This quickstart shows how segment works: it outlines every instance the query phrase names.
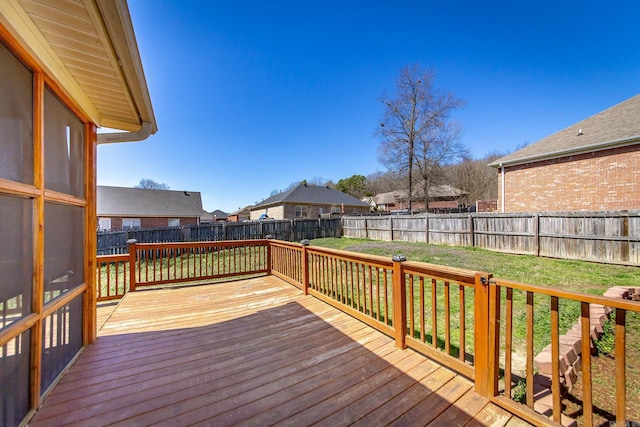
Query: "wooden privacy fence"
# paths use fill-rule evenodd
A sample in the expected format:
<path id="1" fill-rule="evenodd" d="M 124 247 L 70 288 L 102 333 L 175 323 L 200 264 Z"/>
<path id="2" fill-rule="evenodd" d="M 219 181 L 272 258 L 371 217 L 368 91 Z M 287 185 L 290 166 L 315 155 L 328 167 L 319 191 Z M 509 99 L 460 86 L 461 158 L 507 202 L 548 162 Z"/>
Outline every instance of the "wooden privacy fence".
<path id="1" fill-rule="evenodd" d="M 299 241 L 303 239 L 311 239 L 329 237 L 341 237 L 342 227 L 340 218 L 319 218 L 317 219 L 304 219 L 234 222 L 223 222 L 179 227 L 98 231 L 97 236 L 97 255 L 123 254 L 128 253 L 127 242 L 132 239 L 140 243 L 185 242 L 264 239 L 270 236 L 274 239 L 289 241 Z"/>
<path id="2" fill-rule="evenodd" d="M 541 287 L 494 278 L 490 273 L 408 261 L 401 255 L 388 258 L 273 240 L 132 244 L 128 255 L 98 257 L 98 300 L 115 298 L 144 286 L 265 274 L 275 275 L 297 287 L 303 292 L 334 306 L 393 338 L 399 348 L 412 348 L 474 380 L 476 391 L 507 410 L 536 425 L 559 423 L 563 417 L 561 399 L 577 378 L 569 375 L 569 363 L 581 373 L 583 425 L 593 426 L 592 340 L 599 332 L 593 329 L 593 311 L 613 309 L 616 373 L 610 380 L 616 419 L 621 426 L 626 422 L 627 393 L 625 388 L 627 375 L 626 348 L 627 314 L 640 315 L 640 303 L 626 300 Z M 566 318 L 571 304 L 579 304 L 577 319 L 579 343 L 568 344 L 562 319 Z M 547 368 L 534 362 L 536 350 L 534 343 L 541 340 L 551 348 Z M 582 349 L 582 358 L 579 364 L 565 355 L 568 347 L 577 347 Z M 516 401 L 514 387 L 524 385 L 527 399 L 522 403 Z M 547 389 L 540 391 L 539 374 L 547 369 Z M 108 284 L 117 289 L 111 291 Z"/>
<path id="3" fill-rule="evenodd" d="M 463 246 L 473 246 L 496 251 L 517 254 L 527 254 L 555 258 L 580 260 L 640 266 L 640 211 L 612 211 L 605 212 L 514 213 L 510 214 L 494 213 L 450 214 L 430 214 L 411 216 L 383 216 L 343 217 L 343 236 L 379 240 L 417 242 Z"/>

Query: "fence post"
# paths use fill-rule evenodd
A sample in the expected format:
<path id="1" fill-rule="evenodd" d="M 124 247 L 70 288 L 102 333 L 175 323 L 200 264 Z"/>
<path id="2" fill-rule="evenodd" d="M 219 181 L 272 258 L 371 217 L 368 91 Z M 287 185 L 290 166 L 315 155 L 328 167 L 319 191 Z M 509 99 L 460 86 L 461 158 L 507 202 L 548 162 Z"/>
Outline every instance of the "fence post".
<path id="1" fill-rule="evenodd" d="M 629 214 L 627 210 L 623 210 L 619 213 L 621 213 L 621 238 L 627 238 L 627 240 L 622 240 L 620 243 L 620 259 L 625 262 L 629 261 L 630 244 L 629 243 Z"/>
<path id="2" fill-rule="evenodd" d="M 402 262 L 406 261 L 406 257 L 400 253 L 392 257 L 393 265 L 393 277 L 392 281 L 393 289 L 393 325 L 395 333 L 395 339 L 396 347 L 402 349 L 406 348 L 406 331 L 407 327 L 406 310 L 406 290 L 404 272 Z"/>
<path id="3" fill-rule="evenodd" d="M 266 267 L 267 273 L 268 275 L 272 275 L 272 254 L 271 239 L 274 237 L 270 234 L 266 236 L 265 237 L 267 241 L 266 250 Z"/>
<path id="4" fill-rule="evenodd" d="M 492 304 L 492 299 L 496 296 L 491 294 L 491 288 L 490 283 L 492 278 L 491 274 L 480 272 L 476 272 L 475 277 L 474 306 L 474 346 L 475 388 L 478 393 L 489 398 L 495 396 L 498 371 L 496 368 L 499 362 L 498 355 L 496 350 L 498 341 L 497 333 L 499 325 L 496 322 L 495 304 Z"/>
<path id="5" fill-rule="evenodd" d="M 307 246 L 308 247 L 310 243 L 308 239 L 301 240 L 302 250 L 301 258 L 302 266 L 302 280 L 303 294 L 308 296 L 309 280 L 308 256 Z"/>
<path id="6" fill-rule="evenodd" d="M 425 243 L 428 244 L 429 244 L 429 229 L 430 215 L 428 212 L 425 217 Z"/>
<path id="7" fill-rule="evenodd" d="M 368 233 L 368 224 L 367 226 L 368 219 L 365 215 L 363 218 L 364 218 L 364 238 L 369 238 Z"/>
<path id="8" fill-rule="evenodd" d="M 393 217 L 391 216 L 389 216 L 390 222 L 390 241 L 394 241 L 394 232 L 393 221 Z"/>
<path id="9" fill-rule="evenodd" d="M 290 232 L 288 241 L 291 242 L 295 241 L 295 219 L 291 219 L 290 222 Z"/>
<path id="10" fill-rule="evenodd" d="M 534 222 L 533 226 L 534 240 L 534 255 L 537 257 L 541 256 L 540 255 L 540 234 L 539 230 L 540 220 L 539 213 L 535 213 L 534 216 L 533 220 Z"/>
<path id="11" fill-rule="evenodd" d="M 468 219 L 468 225 L 470 236 L 470 241 L 469 243 L 471 247 L 475 247 L 475 242 L 474 221 L 474 214 L 470 212 Z"/>
<path id="12" fill-rule="evenodd" d="M 129 291 L 135 291 L 136 289 L 135 262 L 136 264 L 136 248 L 137 240 L 133 239 L 127 240 L 129 252 Z"/>

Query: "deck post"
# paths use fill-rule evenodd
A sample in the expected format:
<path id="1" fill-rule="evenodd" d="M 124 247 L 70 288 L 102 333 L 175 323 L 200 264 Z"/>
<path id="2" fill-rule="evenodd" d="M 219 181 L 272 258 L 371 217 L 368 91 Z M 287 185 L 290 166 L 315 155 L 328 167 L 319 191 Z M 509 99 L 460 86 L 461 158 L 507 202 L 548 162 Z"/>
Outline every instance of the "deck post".
<path id="1" fill-rule="evenodd" d="M 495 334 L 495 330 L 491 333 L 491 324 L 495 323 L 495 319 L 490 319 L 490 304 L 491 300 L 490 283 L 492 276 L 487 273 L 477 272 L 475 275 L 474 310 L 474 348 L 475 386 L 476 392 L 486 397 L 490 398 L 494 397 L 495 389 L 493 385 L 495 382 L 493 376 L 497 374 L 493 368 L 498 361 L 492 340 L 497 342 L 497 338 Z"/>
<path id="2" fill-rule="evenodd" d="M 309 281 L 308 255 L 307 248 L 311 242 L 307 239 L 303 239 L 301 242 L 302 248 L 301 259 L 302 267 L 301 265 L 302 271 L 302 288 L 304 296 L 308 295 Z"/>
<path id="3" fill-rule="evenodd" d="M 129 239 L 127 242 L 129 250 L 129 291 L 135 291 L 136 289 L 135 262 L 136 264 L 136 248 L 137 240 L 133 239 Z"/>
<path id="4" fill-rule="evenodd" d="M 406 258 L 404 255 L 398 254 L 393 256 L 393 277 L 392 281 L 393 289 L 393 326 L 395 333 L 395 339 L 396 347 L 402 349 L 406 349 L 406 331 L 407 327 L 406 310 L 406 289 L 404 269 L 402 263 Z"/>
<path id="5" fill-rule="evenodd" d="M 267 275 L 272 275 L 272 249 L 271 242 L 270 240 L 274 237 L 270 234 L 266 236 L 265 237 L 267 241 L 266 250 L 266 265 Z"/>

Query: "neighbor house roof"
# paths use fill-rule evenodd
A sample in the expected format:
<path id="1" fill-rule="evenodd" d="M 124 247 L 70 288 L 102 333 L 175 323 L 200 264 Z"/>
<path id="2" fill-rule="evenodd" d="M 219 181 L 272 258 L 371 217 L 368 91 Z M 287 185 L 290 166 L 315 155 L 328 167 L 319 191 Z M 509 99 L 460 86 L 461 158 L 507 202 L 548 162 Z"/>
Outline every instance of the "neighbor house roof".
<path id="1" fill-rule="evenodd" d="M 229 215 L 235 215 L 248 214 L 253 206 L 252 205 L 248 205 L 243 208 L 241 208 L 234 212 Z"/>
<path id="2" fill-rule="evenodd" d="M 488 165 L 492 166 L 509 166 L 595 151 L 632 144 L 640 143 L 640 94 L 605 110 L 506 156 L 496 160 Z"/>
<path id="3" fill-rule="evenodd" d="M 134 188 L 102 186 L 97 186 L 97 214 L 102 217 L 115 216 L 148 217 L 201 217 L 203 210 L 200 192 L 196 192 Z"/>
<path id="4" fill-rule="evenodd" d="M 468 193 L 464 191 L 449 185 L 436 185 L 430 187 L 428 193 L 429 199 L 444 198 L 455 198 Z M 372 198 L 377 205 L 387 205 L 406 200 L 408 192 L 407 190 L 397 190 L 390 192 L 378 194 Z M 420 198 L 416 196 L 414 191 L 414 198 Z"/>
<path id="5" fill-rule="evenodd" d="M 126 131 L 129 136 L 110 139 L 99 135 L 98 142 L 112 142 L 143 139 L 157 130 L 154 114 L 126 0 L 86 0 L 80 1 L 58 0 L 2 0 L 0 4 L 0 22 L 19 43 L 24 46 L 37 64 L 98 126 Z M 138 132 L 137 137 L 129 132 Z"/>
<path id="6" fill-rule="evenodd" d="M 300 183 L 297 186 L 268 198 L 250 208 L 252 210 L 274 205 L 298 203 L 303 204 L 340 205 L 363 207 L 370 207 L 368 204 L 352 196 L 334 189 L 324 186 L 311 185 Z"/>
<path id="7" fill-rule="evenodd" d="M 394 204 L 399 201 L 407 199 L 407 190 L 397 190 L 390 192 L 382 193 L 378 194 L 373 197 L 374 202 L 378 205 L 383 205 Z"/>
<path id="8" fill-rule="evenodd" d="M 219 210 L 215 210 L 211 213 L 213 216 L 213 218 L 218 219 L 224 219 L 228 218 L 228 214 L 223 211 Z"/>

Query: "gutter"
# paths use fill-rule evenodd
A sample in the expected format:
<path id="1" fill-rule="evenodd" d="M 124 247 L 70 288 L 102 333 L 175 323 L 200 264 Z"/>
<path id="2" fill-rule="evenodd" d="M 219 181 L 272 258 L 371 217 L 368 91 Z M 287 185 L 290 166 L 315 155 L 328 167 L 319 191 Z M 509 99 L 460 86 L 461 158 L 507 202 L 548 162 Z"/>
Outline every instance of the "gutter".
<path id="1" fill-rule="evenodd" d="M 147 139 L 152 133 L 152 127 L 151 123 L 147 122 L 143 122 L 140 130 L 133 132 L 120 132 L 98 133 L 97 136 L 97 143 L 99 144 L 141 141 Z"/>
<path id="2" fill-rule="evenodd" d="M 124 82 L 128 89 L 134 106 L 137 111 L 141 126 L 140 130 L 97 134 L 97 144 L 109 143 L 143 141 L 158 130 L 144 71 L 128 7 L 127 0 L 93 0 L 98 8 L 118 61 Z"/>

